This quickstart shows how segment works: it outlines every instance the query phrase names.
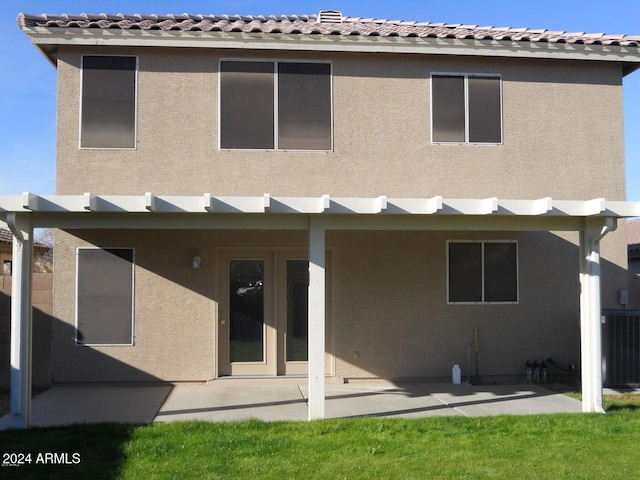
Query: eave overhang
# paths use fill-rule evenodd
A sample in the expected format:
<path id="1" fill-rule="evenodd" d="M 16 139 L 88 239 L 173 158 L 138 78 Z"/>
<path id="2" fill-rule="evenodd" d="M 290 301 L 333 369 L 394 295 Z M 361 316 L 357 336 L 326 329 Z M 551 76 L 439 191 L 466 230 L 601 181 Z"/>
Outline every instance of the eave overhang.
<path id="1" fill-rule="evenodd" d="M 23 30 L 48 59 L 56 65 L 58 46 L 167 47 L 302 51 L 382 53 L 437 55 L 458 55 L 467 56 L 577 60 L 617 62 L 622 64 L 625 75 L 640 68 L 640 50 L 636 47 L 609 45 L 535 41 L 491 40 L 386 36 L 262 33 L 122 29 L 23 27 Z"/>

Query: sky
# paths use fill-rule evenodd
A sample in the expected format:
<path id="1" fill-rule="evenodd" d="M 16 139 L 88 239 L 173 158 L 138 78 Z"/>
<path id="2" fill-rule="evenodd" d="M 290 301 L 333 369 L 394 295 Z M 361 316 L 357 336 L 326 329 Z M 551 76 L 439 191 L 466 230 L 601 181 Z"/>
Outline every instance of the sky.
<path id="1" fill-rule="evenodd" d="M 313 14 L 326 9 L 340 10 L 344 15 L 387 19 L 471 24 L 483 26 L 540 28 L 576 32 L 640 35 L 640 0 L 539 0 L 532 2 L 505 0 L 374 0 L 268 1 L 246 0 L 231 1 L 213 0 L 173 1 L 155 0 L 0 0 L 0 30 L 2 37 L 0 44 L 0 195 L 18 194 L 27 191 L 42 195 L 55 193 L 56 99 L 56 71 L 19 28 L 16 19 L 19 12 L 35 14 L 87 13 L 164 14 L 233 14 L 256 15 L 285 14 Z M 623 79 L 625 135 L 625 152 L 627 172 L 627 199 L 640 202 L 640 70 Z"/>

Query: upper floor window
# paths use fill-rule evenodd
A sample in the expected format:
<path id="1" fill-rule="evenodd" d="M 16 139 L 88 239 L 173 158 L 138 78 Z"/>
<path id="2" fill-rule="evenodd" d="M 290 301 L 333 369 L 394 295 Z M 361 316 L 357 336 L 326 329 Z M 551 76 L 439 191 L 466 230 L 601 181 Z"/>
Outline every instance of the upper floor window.
<path id="1" fill-rule="evenodd" d="M 300 150 L 312 150 L 327 151 L 332 149 L 331 65 L 327 63 L 311 62 L 288 62 L 224 60 L 220 62 L 220 98 L 219 141 L 221 149 Z"/>
<path id="2" fill-rule="evenodd" d="M 448 303 L 514 303 L 518 301 L 518 262 L 517 243 L 513 241 L 450 241 L 448 245 Z"/>
<path id="3" fill-rule="evenodd" d="M 499 76 L 491 75 L 445 74 L 435 74 L 431 76 L 432 134 L 432 142 L 437 143 L 481 143 L 498 144 L 502 143 L 501 80 Z"/>
<path id="4" fill-rule="evenodd" d="M 136 148 L 136 85 L 137 57 L 131 56 L 83 55 L 82 60 L 82 78 L 80 136 L 80 148 Z"/>

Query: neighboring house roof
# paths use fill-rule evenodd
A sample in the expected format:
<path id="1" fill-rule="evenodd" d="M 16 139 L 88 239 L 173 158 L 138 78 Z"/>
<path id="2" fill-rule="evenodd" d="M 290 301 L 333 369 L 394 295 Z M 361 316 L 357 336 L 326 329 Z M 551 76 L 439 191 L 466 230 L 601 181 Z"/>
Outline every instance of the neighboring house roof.
<path id="1" fill-rule="evenodd" d="M 10 231 L 4 229 L 0 229 L 0 243 L 12 243 L 13 241 L 13 236 Z"/>
<path id="2" fill-rule="evenodd" d="M 153 40 L 178 47 L 176 32 L 191 34 L 204 46 L 207 40 L 219 42 L 242 35 L 245 42 L 236 48 L 248 48 L 247 39 L 253 46 L 262 38 L 287 36 L 289 40 L 276 47 L 270 44 L 268 48 L 286 48 L 299 49 L 300 45 L 295 40 L 307 40 L 304 49 L 345 50 L 345 42 L 349 48 L 364 51 L 419 52 L 430 53 L 424 48 L 437 46 L 440 53 L 456 53 L 464 46 L 466 55 L 486 55 L 488 50 L 500 50 L 501 56 L 554 57 L 560 53 L 563 58 L 581 58 L 595 53 L 599 60 L 619 61 L 625 64 L 625 74 L 640 67 L 640 36 L 617 34 L 553 31 L 549 30 L 393 20 L 343 16 L 337 11 L 326 11 L 316 15 L 272 15 L 268 16 L 226 15 L 127 15 L 119 14 L 43 15 L 19 14 L 18 24 L 55 63 L 56 52 L 52 45 L 69 44 L 69 37 L 56 39 L 56 32 L 72 30 L 82 36 L 81 32 L 92 31 L 83 44 L 96 44 L 96 33 L 101 32 L 104 40 L 113 44 L 143 37 L 147 43 Z M 529 51 L 515 53 L 512 47 L 528 47 Z M 132 36 L 113 35 L 113 31 L 119 29 Z M 156 33 L 172 32 L 168 38 Z M 470 45 L 480 50 L 469 50 Z M 605 49 L 593 51 L 597 46 Z M 157 32 L 151 37 L 149 31 Z M 324 38 L 328 42 L 317 42 Z"/>
<path id="3" fill-rule="evenodd" d="M 627 235 L 628 251 L 629 255 L 635 258 L 640 258 L 640 218 L 639 220 L 635 220 L 627 222 Z"/>
<path id="4" fill-rule="evenodd" d="M 5 244 L 13 244 L 13 234 L 8 230 L 4 229 L 0 229 L 0 243 Z M 48 250 L 49 247 L 43 244 L 38 242 L 34 242 L 34 248 L 38 250 Z"/>

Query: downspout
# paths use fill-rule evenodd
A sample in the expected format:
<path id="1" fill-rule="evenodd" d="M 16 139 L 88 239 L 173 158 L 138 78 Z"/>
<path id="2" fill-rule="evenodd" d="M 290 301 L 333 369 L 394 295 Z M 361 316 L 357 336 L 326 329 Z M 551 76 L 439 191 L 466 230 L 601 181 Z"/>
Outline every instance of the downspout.
<path id="1" fill-rule="evenodd" d="M 596 242 L 599 243 L 605 235 L 606 236 L 609 232 L 614 232 L 617 228 L 617 218 L 613 217 L 605 217 L 605 223 L 602 228 L 601 232 L 593 240 L 593 246 L 595 246 Z"/>
<path id="2" fill-rule="evenodd" d="M 13 235 L 19 242 L 23 242 L 24 238 L 20 229 L 17 225 L 16 214 L 15 212 L 7 212 L 6 223 Z"/>

